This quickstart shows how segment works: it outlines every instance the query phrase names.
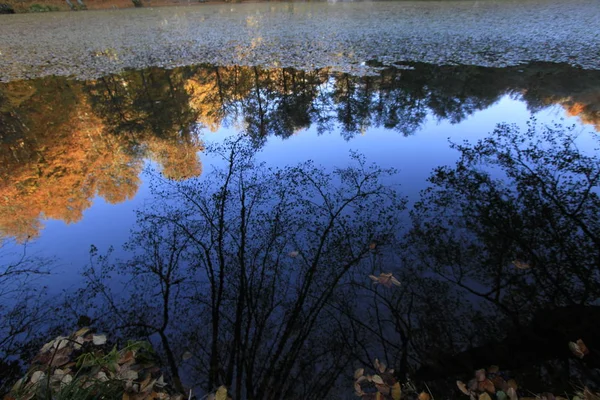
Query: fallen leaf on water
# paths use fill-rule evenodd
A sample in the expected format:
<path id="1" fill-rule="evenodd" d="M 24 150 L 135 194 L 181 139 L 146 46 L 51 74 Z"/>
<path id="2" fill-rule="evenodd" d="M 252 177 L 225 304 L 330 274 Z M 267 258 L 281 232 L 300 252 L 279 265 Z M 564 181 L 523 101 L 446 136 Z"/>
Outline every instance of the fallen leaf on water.
<path id="1" fill-rule="evenodd" d="M 522 270 L 526 270 L 531 268 L 531 266 L 527 263 L 523 261 L 519 260 L 515 260 L 511 262 L 515 267 Z"/>
<path id="2" fill-rule="evenodd" d="M 491 380 L 489 379 L 485 379 L 482 383 L 483 390 L 484 390 L 491 393 L 495 393 L 495 387 Z"/>
<path id="3" fill-rule="evenodd" d="M 401 387 L 399 382 L 396 382 L 391 388 L 391 395 L 393 400 L 401 400 Z"/>
<path id="4" fill-rule="evenodd" d="M 299 254 L 299 252 L 297 251 L 290 251 L 292 252 L 288 253 L 289 256 L 293 258 L 297 257 Z"/>
<path id="5" fill-rule="evenodd" d="M 183 362 L 184 361 L 188 360 L 192 358 L 192 356 L 191 352 L 187 351 L 182 355 Z"/>
<path id="6" fill-rule="evenodd" d="M 33 373 L 31 377 L 31 383 L 35 384 L 39 381 L 45 377 L 45 373 L 41 371 L 37 371 Z"/>
<path id="7" fill-rule="evenodd" d="M 130 350 L 131 351 L 127 351 L 118 361 L 118 364 L 123 364 L 134 359 L 134 352 Z"/>
<path id="8" fill-rule="evenodd" d="M 431 398 L 429 394 L 425 392 L 421 392 L 418 397 L 418 400 L 431 400 Z"/>
<path id="9" fill-rule="evenodd" d="M 491 400 L 491 398 L 487 392 L 483 392 L 485 393 L 481 393 L 478 398 L 480 400 Z"/>
<path id="10" fill-rule="evenodd" d="M 470 393 L 465 384 L 461 381 L 456 381 L 457 386 L 461 392 L 465 394 L 465 395 L 469 395 Z"/>
<path id="11" fill-rule="evenodd" d="M 382 378 L 378 375 L 373 375 L 372 377 L 372 381 L 376 384 L 382 384 L 384 383 Z"/>
<path id="12" fill-rule="evenodd" d="M 227 400 L 227 390 L 225 386 L 223 385 L 217 389 L 217 390 L 215 394 L 215 400 Z"/>
<path id="13" fill-rule="evenodd" d="M 102 345 L 106 343 L 107 339 L 105 335 L 93 335 L 93 344 L 97 346 L 98 346 Z"/>
<path id="14" fill-rule="evenodd" d="M 584 398 L 584 400 L 600 400 L 600 394 L 598 393 L 594 393 L 586 386 L 584 389 L 584 394 L 583 392 Z"/>
<path id="15" fill-rule="evenodd" d="M 481 382 L 485 380 L 486 378 L 485 370 L 484 369 L 480 369 L 476 371 L 475 374 L 477 381 Z"/>
<path id="16" fill-rule="evenodd" d="M 369 245 L 369 249 L 374 250 L 377 246 L 378 245 L 374 242 L 371 242 Z"/>
<path id="17" fill-rule="evenodd" d="M 512 387 L 508 387 L 510 388 L 506 392 L 510 400 L 518 400 L 518 397 L 516 393 L 516 389 Z"/>
<path id="18" fill-rule="evenodd" d="M 365 393 L 362 390 L 361 386 L 357 381 L 354 385 L 355 393 L 359 397 L 363 395 Z"/>
<path id="19" fill-rule="evenodd" d="M 364 375 L 364 368 L 358 368 L 354 373 L 354 379 L 356 380 L 360 378 L 360 377 Z"/>
<path id="20" fill-rule="evenodd" d="M 392 273 L 381 273 L 379 277 L 377 277 L 373 275 L 369 275 L 369 278 L 374 281 L 374 284 L 381 284 L 389 288 L 393 285 L 400 286 L 401 284 L 393 275 Z"/>
<path id="21" fill-rule="evenodd" d="M 515 390 L 515 392 L 518 388 L 517 382 L 513 379 L 509 379 L 507 383 L 509 388 L 511 388 Z"/>
<path id="22" fill-rule="evenodd" d="M 508 398 L 507 394 L 503 391 L 502 392 L 501 390 L 496 392 L 496 396 L 497 400 L 508 400 Z"/>

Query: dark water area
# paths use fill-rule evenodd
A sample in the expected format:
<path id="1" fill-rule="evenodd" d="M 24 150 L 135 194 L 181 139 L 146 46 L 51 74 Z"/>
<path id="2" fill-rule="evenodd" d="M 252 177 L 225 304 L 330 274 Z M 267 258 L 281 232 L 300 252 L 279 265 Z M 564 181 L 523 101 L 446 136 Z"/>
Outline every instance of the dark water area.
<path id="1" fill-rule="evenodd" d="M 284 68 L 203 65 L 177 68 L 132 70 L 87 81 L 50 77 L 0 84 L 0 231 L 5 271 L 0 273 L 2 363 L 15 359 L 45 329 L 64 334 L 88 323 L 117 337 L 151 338 L 163 360 L 167 374 L 187 386 L 209 391 L 225 383 L 236 399 L 311 399 L 352 397 L 353 371 L 358 367 L 372 368 L 375 357 L 388 366 L 409 396 L 427 386 L 440 397 L 462 397 L 454 381 L 469 381 L 476 370 L 498 364 L 501 372 L 489 375 L 497 391 L 510 379 L 518 381 L 519 398 L 544 391 L 567 397 L 586 386 L 597 392 L 600 378 L 600 222 L 598 131 L 600 127 L 600 72 L 556 64 L 537 63 L 507 68 L 413 64 L 381 67 L 375 76 L 357 76 L 325 69 L 307 71 Z M 582 340 L 590 350 L 582 358 L 574 354 L 568 343 Z M 0 363 L 6 377 L 12 369 Z"/>

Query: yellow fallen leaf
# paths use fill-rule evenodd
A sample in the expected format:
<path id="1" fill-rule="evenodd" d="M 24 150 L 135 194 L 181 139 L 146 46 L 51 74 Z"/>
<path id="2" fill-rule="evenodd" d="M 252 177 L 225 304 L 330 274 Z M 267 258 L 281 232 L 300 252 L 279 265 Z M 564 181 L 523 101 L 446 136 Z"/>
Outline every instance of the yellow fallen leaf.
<path id="1" fill-rule="evenodd" d="M 215 396 L 215 400 L 227 400 L 227 390 L 225 386 L 223 385 L 217 389 Z"/>
<path id="2" fill-rule="evenodd" d="M 393 400 L 401 400 L 401 387 L 399 382 L 397 382 L 392 386 L 391 391 L 391 395 Z"/>
<path id="3" fill-rule="evenodd" d="M 356 380 L 362 376 L 364 375 L 364 368 L 358 368 L 354 373 L 354 379 Z"/>
<path id="4" fill-rule="evenodd" d="M 470 393 L 470 392 L 466 387 L 465 383 L 464 383 L 461 381 L 456 381 L 457 386 L 461 392 L 465 394 L 465 395 L 469 395 Z"/>

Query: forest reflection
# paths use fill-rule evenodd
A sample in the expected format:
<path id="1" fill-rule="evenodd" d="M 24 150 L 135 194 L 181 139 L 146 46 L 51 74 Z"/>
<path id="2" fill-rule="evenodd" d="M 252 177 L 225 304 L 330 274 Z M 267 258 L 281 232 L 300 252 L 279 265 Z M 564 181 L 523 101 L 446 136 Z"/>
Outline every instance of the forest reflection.
<path id="1" fill-rule="evenodd" d="M 358 77 L 329 70 L 300 71 L 280 68 L 197 66 L 167 70 L 156 68 L 129 72 L 84 82 L 52 77 L 0 85 L 0 194 L 0 234 L 21 240 L 38 235 L 42 218 L 58 219 L 68 223 L 78 221 L 97 195 L 114 204 L 134 197 L 140 184 L 139 175 L 145 159 L 151 159 L 161 165 L 163 175 L 175 181 L 201 175 L 202 167 L 198 154 L 203 148 L 201 133 L 206 130 L 217 131 L 223 127 L 234 127 L 260 143 L 271 135 L 285 138 L 313 125 L 320 133 L 335 131 L 348 140 L 372 127 L 382 127 L 406 136 L 418 132 L 428 116 L 458 124 L 475 111 L 486 109 L 505 94 L 520 96 L 532 112 L 553 104 L 561 104 L 569 115 L 578 115 L 583 122 L 600 129 L 600 74 L 563 65 L 538 64 L 500 69 L 465 66 L 438 66 L 416 64 L 407 69 L 383 68 L 377 76 Z"/>
<path id="2" fill-rule="evenodd" d="M 571 391 L 572 381 L 596 391 L 600 376 L 598 305 L 600 294 L 600 196 L 600 161 L 597 155 L 580 151 L 574 143 L 576 133 L 568 128 L 532 125 L 525 131 L 503 123 L 483 141 L 455 145 L 461 156 L 455 166 L 440 167 L 431 174 L 429 187 L 406 219 L 406 201 L 398 187 L 381 183 L 396 171 L 381 168 L 354 154 L 348 166 L 327 173 L 309 162 L 273 170 L 255 161 L 256 143 L 242 137 L 208 149 L 226 160 L 224 167 L 207 174 L 206 179 L 175 182 L 156 176 L 153 206 L 140 210 L 137 226 L 126 247 L 132 259 L 120 261 L 94 252 L 85 276 L 86 286 L 68 299 L 68 321 L 84 315 L 98 328 L 128 337 L 153 338 L 176 386 L 186 380 L 208 391 L 225 384 L 236 399 L 318 399 L 350 392 L 349 376 L 356 367 L 377 368 L 376 358 L 394 370 L 393 376 L 402 383 L 427 384 L 436 392 L 454 396 L 456 379 L 469 379 L 477 369 L 499 364 L 502 372 L 497 388 L 512 377 L 532 393 Z M 581 339 L 591 349 L 581 359 L 569 352 L 569 342 Z M 503 171 L 506 177 L 500 180 L 489 168 Z M 126 286 L 114 288 L 120 279 Z M 410 384 L 403 393 L 410 396 Z"/>

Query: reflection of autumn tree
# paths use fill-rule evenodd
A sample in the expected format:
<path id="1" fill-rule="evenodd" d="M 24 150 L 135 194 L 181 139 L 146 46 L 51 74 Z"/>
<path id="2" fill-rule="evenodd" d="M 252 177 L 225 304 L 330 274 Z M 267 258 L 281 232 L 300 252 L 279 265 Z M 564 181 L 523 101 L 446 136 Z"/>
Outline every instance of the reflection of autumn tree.
<path id="1" fill-rule="evenodd" d="M 277 68 L 200 66 L 168 70 L 156 68 L 110 76 L 83 84 L 55 78 L 5 84 L 0 87 L 0 121 L 3 203 L 1 229 L 24 238 L 39 231 L 41 217 L 77 221 L 96 193 L 114 203 L 132 197 L 138 184 L 136 175 L 141 157 L 151 157 L 161 165 L 166 176 L 177 179 L 200 175 L 202 168 L 195 154 L 203 148 L 196 135 L 204 127 L 216 132 L 221 126 L 234 126 L 261 142 L 269 135 L 287 137 L 314 124 L 320 134 L 337 127 L 347 140 L 371 127 L 383 127 L 408 135 L 416 133 L 428 116 L 456 123 L 507 94 L 522 96 L 532 111 L 554 104 L 561 104 L 569 114 L 579 116 L 583 122 L 599 126 L 598 93 L 600 78 L 595 71 L 575 71 L 572 67 L 541 64 L 500 69 L 476 67 L 415 64 L 408 69 L 385 68 L 376 76 L 356 77 L 327 70 L 305 71 Z M 56 195 L 51 194 L 51 187 L 56 188 Z"/>
<path id="2" fill-rule="evenodd" d="M 29 87 L 29 98 L 23 99 L 7 113 L 3 113 L 4 122 L 14 127 L 2 139 L 2 187 L 2 207 L 0 213 L 0 221 L 3 234 L 18 237 L 21 241 L 29 236 L 36 236 L 40 228 L 40 218 L 60 219 L 68 223 L 78 221 L 97 193 L 106 197 L 107 201 L 118 202 L 131 197 L 137 189 L 140 164 L 122 152 L 123 143 L 119 143 L 118 139 L 102 137 L 102 123 L 93 116 L 77 84 L 70 85 L 63 79 L 47 79 L 28 83 L 16 83 L 16 92 L 22 92 L 24 85 Z M 6 93 L 14 93 L 10 85 L 4 88 Z M 55 108 L 61 103 L 60 111 Z"/>
<path id="3" fill-rule="evenodd" d="M 139 75 L 110 77 L 88 84 L 85 91 L 82 84 L 57 78 L 48 78 L 27 83 L 19 82 L 2 86 L 0 94 L 0 121 L 2 129 L 1 174 L 1 188 L 0 229 L 4 235 L 13 236 L 23 240 L 40 232 L 42 218 L 58 219 L 70 223 L 78 221 L 97 194 L 111 203 L 117 203 L 133 197 L 138 189 L 143 157 L 149 153 L 161 165 L 166 176 L 177 179 L 200 175 L 202 169 L 196 153 L 203 148 L 192 128 L 195 116 L 189 109 L 187 93 L 180 85 L 183 81 L 180 75 L 167 76 L 150 73 Z"/>
<path id="4" fill-rule="evenodd" d="M 188 69 L 168 70 L 153 68 L 148 70 L 131 72 L 102 78 L 88 86 L 93 109 L 103 120 L 108 131 L 118 136 L 127 137 L 132 147 L 143 146 L 162 166 L 164 175 L 177 180 L 200 175 L 202 167 L 196 153 L 202 150 L 202 146 L 193 129 L 199 114 L 192 106 L 191 96 L 193 87 L 187 84 Z"/>

